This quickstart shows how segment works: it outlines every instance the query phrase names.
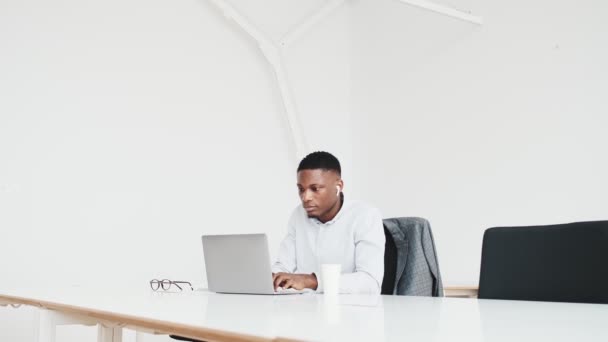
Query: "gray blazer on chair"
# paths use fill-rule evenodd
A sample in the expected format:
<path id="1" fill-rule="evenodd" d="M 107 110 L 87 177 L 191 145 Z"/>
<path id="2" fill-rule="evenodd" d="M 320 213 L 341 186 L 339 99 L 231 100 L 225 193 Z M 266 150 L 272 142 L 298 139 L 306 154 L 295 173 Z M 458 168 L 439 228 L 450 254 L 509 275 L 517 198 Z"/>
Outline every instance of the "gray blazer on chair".
<path id="1" fill-rule="evenodd" d="M 399 295 L 428 296 L 439 297 L 443 296 L 443 289 L 434 242 L 429 222 L 425 219 L 416 217 L 406 217 L 402 218 L 393 218 L 383 220 L 384 225 L 393 238 L 397 249 L 397 261 L 395 283 L 393 294 Z"/>

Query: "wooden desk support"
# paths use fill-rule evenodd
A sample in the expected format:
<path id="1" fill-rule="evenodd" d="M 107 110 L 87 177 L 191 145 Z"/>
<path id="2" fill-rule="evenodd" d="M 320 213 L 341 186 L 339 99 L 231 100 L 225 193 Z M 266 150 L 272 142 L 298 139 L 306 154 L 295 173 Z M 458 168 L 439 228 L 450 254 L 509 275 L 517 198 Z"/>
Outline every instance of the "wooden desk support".
<path id="1" fill-rule="evenodd" d="M 56 330 L 56 325 L 68 325 L 72 324 L 89 325 L 98 325 L 98 331 L 97 342 L 122 342 L 122 328 L 127 328 L 141 332 L 153 334 L 177 334 L 181 336 L 208 341 L 232 341 L 237 342 L 276 341 L 273 339 L 269 339 L 248 335 L 203 328 L 198 328 L 137 317 L 112 313 L 103 311 L 28 299 L 24 298 L 0 295 L 0 305 L 26 305 L 40 308 L 40 319 L 38 335 L 38 342 L 55 342 Z M 294 341 L 290 340 L 280 339 L 280 341 Z"/>
<path id="2" fill-rule="evenodd" d="M 445 286 L 444 289 L 444 296 L 447 297 L 472 298 L 476 298 L 478 295 L 478 286 Z"/>

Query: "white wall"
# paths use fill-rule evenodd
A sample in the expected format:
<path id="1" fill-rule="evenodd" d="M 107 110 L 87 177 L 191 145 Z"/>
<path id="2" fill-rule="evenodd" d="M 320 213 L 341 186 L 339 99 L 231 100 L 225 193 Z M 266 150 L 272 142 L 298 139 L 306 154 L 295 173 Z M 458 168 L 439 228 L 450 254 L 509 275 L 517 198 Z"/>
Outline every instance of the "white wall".
<path id="1" fill-rule="evenodd" d="M 286 219 L 298 201 L 295 183 L 296 161 L 273 71 L 255 44 L 237 25 L 223 17 L 207 0 L 102 1 L 17 1 L 1 0 L 0 5 L 0 241 L 0 281 L 4 283 L 100 286 L 139 286 L 145 290 L 149 280 L 156 277 L 189 280 L 199 285 L 205 283 L 200 234 L 266 232 L 271 246 L 277 247 L 285 232 Z M 350 54 L 348 11 L 338 11 L 305 35 L 287 51 L 287 68 L 312 148 L 322 146 L 350 159 L 350 142 L 335 137 L 346 137 L 350 127 L 313 129 L 320 118 L 334 114 L 329 123 L 342 121 L 348 117 L 349 66 L 343 62 Z M 232 3 L 270 35 L 276 39 L 315 10 L 324 1 L 266 1 L 258 7 L 244 0 Z M 0 340 L 31 341 L 32 310 L 14 310 L 0 307 Z M 63 330 L 64 341 L 84 341 L 92 329 Z M 320 78 L 326 78 L 322 88 L 314 86 Z M 149 336 L 148 340 L 167 339 Z"/>
<path id="2" fill-rule="evenodd" d="M 378 204 L 386 216 L 423 216 L 431 221 L 437 245 L 444 282 L 450 284 L 477 284 L 483 230 L 493 226 L 561 223 L 578 220 L 607 219 L 608 161 L 607 153 L 608 103 L 606 99 L 608 84 L 607 3 L 600 1 L 453 1 L 445 3 L 483 16 L 484 25 L 480 27 L 425 11 L 391 0 L 360 0 L 353 13 L 353 48 L 352 97 L 355 168 L 362 190 L 360 195 Z"/>
<path id="3" fill-rule="evenodd" d="M 267 231 L 272 247 L 279 244 L 287 217 L 297 200 L 294 184 L 296 165 L 273 72 L 254 43 L 235 23 L 227 20 L 206 1 L 39 1 L 0 0 L 0 241 L 0 281 L 19 284 L 44 283 L 146 287 L 150 277 L 178 278 L 204 283 L 199 235 L 206 233 Z M 446 284 L 476 284 L 483 229 L 496 225 L 551 223 L 605 218 L 608 162 L 605 154 L 608 105 L 604 99 L 608 84 L 607 5 L 599 1 L 563 1 L 511 2 L 450 0 L 443 2 L 484 16 L 485 25 L 478 27 L 389 0 L 354 0 L 312 30 L 286 52 L 289 78 L 311 149 L 333 150 L 344 163 L 347 194 L 376 204 L 386 216 L 418 215 L 431 219 Z M 232 3 L 276 40 L 325 1 L 270 0 L 260 1 L 236 0 Z M 30 341 L 34 311 L 0 308 L 0 340 Z M 64 341 L 86 340 L 92 329 L 61 330 Z M 149 336 L 148 341 L 167 339 Z"/>

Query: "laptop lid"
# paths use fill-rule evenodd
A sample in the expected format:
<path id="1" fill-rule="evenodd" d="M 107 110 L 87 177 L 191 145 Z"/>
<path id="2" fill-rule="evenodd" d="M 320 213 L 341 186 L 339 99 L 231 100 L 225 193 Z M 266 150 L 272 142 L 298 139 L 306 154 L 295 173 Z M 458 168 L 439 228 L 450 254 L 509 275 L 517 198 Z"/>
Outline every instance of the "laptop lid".
<path id="1" fill-rule="evenodd" d="M 209 290 L 215 292 L 253 294 L 270 294 L 274 293 L 272 282 L 272 274 L 266 234 L 239 234 L 237 235 L 203 235 L 202 240 L 204 257 Z"/>

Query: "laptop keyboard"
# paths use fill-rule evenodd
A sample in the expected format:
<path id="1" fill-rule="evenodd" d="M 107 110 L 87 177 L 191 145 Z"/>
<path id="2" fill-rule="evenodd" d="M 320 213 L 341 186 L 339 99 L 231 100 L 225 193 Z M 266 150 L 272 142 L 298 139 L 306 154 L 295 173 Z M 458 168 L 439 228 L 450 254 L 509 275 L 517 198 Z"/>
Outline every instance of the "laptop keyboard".
<path id="1" fill-rule="evenodd" d="M 285 289 L 280 287 L 275 290 L 274 293 L 277 294 L 301 294 L 305 292 L 305 290 L 298 290 L 291 288 Z"/>

